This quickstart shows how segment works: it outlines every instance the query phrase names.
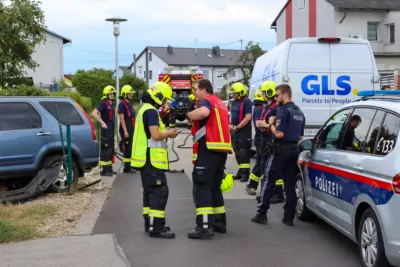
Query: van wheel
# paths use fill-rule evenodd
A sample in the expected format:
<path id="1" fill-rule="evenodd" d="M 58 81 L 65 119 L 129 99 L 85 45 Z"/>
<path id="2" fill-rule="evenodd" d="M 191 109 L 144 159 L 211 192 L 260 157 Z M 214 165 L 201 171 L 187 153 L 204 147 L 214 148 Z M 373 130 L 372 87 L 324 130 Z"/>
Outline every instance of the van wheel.
<path id="1" fill-rule="evenodd" d="M 358 244 L 361 260 L 362 266 L 367 267 L 382 267 L 391 266 L 388 262 L 385 253 L 382 235 L 379 223 L 375 213 L 370 207 L 364 213 L 360 221 L 358 232 Z"/>
<path id="2" fill-rule="evenodd" d="M 312 218 L 312 213 L 307 209 L 306 205 L 305 196 L 305 192 L 303 180 L 301 174 L 302 173 L 297 173 L 295 181 L 296 179 L 295 189 L 297 201 L 296 208 L 296 216 L 299 220 L 306 221 Z"/>
<path id="3" fill-rule="evenodd" d="M 63 193 L 68 191 L 68 180 L 66 171 L 62 165 L 60 171 L 60 172 L 56 181 L 51 185 L 47 191 L 47 192 L 52 193 Z M 57 164 L 61 164 L 62 155 L 54 155 L 45 159 L 44 163 L 43 164 L 43 168 L 50 168 L 56 166 Z M 72 161 L 72 183 L 71 188 L 72 188 L 77 185 L 79 174 L 79 170 L 77 165 L 75 161 L 73 159 Z"/>

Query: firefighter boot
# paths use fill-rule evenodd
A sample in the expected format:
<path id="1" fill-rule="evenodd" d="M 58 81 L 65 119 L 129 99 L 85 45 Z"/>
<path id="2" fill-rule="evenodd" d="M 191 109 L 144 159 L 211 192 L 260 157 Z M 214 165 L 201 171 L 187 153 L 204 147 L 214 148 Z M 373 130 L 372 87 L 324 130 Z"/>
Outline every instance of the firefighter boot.
<path id="1" fill-rule="evenodd" d="M 233 178 L 234 180 L 238 180 L 241 179 L 242 175 L 241 171 L 239 170 L 241 169 L 239 169 L 236 174 Z"/>
<path id="2" fill-rule="evenodd" d="M 174 232 L 170 232 L 170 228 L 163 223 L 164 221 L 165 223 L 165 219 L 151 217 L 150 219 L 149 228 L 149 232 L 148 232 L 150 237 L 162 238 L 166 239 L 170 239 L 175 238 L 175 234 Z"/>
<path id="3" fill-rule="evenodd" d="M 148 233 L 150 225 L 149 226 L 150 221 L 149 223 L 149 218 L 148 214 L 143 214 L 144 222 L 145 232 Z"/>
<path id="4" fill-rule="evenodd" d="M 131 167 L 130 162 L 126 162 L 125 161 L 124 166 L 123 172 L 126 173 L 136 173 L 136 170 Z"/>
<path id="5" fill-rule="evenodd" d="M 111 177 L 114 175 L 112 171 L 112 167 L 110 166 L 102 166 L 100 174 L 102 175 L 100 176 L 104 176 Z"/>
<path id="6" fill-rule="evenodd" d="M 270 204 L 274 204 L 283 203 L 285 200 L 284 194 L 283 187 L 282 185 L 275 185 L 273 195 L 271 199 L 270 200 Z"/>
<path id="7" fill-rule="evenodd" d="M 267 216 L 266 215 L 262 215 L 260 214 L 258 212 L 256 216 L 252 218 L 252 222 L 262 224 L 267 224 L 268 222 Z"/>
<path id="8" fill-rule="evenodd" d="M 214 226 L 213 228 L 215 232 L 222 233 L 226 233 L 226 213 L 222 213 L 224 214 L 214 214 Z"/>
<path id="9" fill-rule="evenodd" d="M 196 220 L 196 225 L 195 229 L 188 233 L 188 238 L 194 239 L 209 238 L 214 236 L 214 232 L 212 228 L 210 228 L 210 226 L 208 222 L 212 222 L 210 221 L 213 220 L 213 216 L 205 214 L 206 215 L 197 215 Z"/>

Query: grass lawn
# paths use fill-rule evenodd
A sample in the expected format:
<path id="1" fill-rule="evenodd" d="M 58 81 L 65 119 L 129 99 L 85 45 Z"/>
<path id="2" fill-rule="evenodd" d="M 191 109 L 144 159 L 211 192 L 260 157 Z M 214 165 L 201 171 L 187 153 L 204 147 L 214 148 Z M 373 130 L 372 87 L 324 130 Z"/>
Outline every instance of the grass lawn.
<path id="1" fill-rule="evenodd" d="M 37 237 L 43 237 L 37 231 L 38 226 L 43 223 L 46 219 L 56 213 L 57 209 L 55 206 L 47 204 L 35 205 L 31 205 L 30 203 L 22 205 L 0 205 L 0 243 L 7 242 L 20 241 L 29 239 Z"/>

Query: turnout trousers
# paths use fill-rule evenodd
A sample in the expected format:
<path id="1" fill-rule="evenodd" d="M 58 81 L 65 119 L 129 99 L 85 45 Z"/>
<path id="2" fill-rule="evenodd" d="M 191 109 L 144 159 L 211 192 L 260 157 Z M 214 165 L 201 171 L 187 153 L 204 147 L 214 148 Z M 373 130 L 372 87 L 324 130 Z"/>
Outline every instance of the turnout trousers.
<path id="1" fill-rule="evenodd" d="M 265 142 L 261 137 L 256 134 L 254 142 L 256 149 L 256 162 L 253 168 L 248 181 L 247 186 L 250 190 L 255 192 L 257 189 L 259 183 L 263 176 L 263 172 L 264 168 L 263 169 L 264 164 L 263 159 L 263 155 L 265 148 Z M 263 144 L 264 141 L 264 146 Z"/>
<path id="2" fill-rule="evenodd" d="M 219 227 L 226 227 L 226 212 L 224 204 L 224 201 L 221 189 L 221 185 L 224 175 L 224 171 L 227 158 L 227 154 L 211 151 L 207 149 L 205 143 L 201 142 L 199 145 L 199 150 L 197 159 L 194 165 L 192 176 L 193 178 L 193 198 L 196 209 L 196 230 L 212 229 Z"/>
<path id="3" fill-rule="evenodd" d="M 145 232 L 149 231 L 155 233 L 160 233 L 164 231 L 166 222 L 165 219 L 165 210 L 167 203 L 169 195 L 169 190 L 166 177 L 165 171 L 156 168 L 152 166 L 148 158 L 146 163 L 144 167 L 140 169 L 141 178 L 143 189 L 143 216 L 145 224 Z"/>
<path id="4" fill-rule="evenodd" d="M 269 155 L 265 163 L 264 180 L 265 180 L 262 186 L 260 198 L 260 203 L 258 204 L 257 213 L 265 216 L 270 206 L 270 200 L 274 193 L 274 189 L 276 182 L 281 176 L 282 173 L 284 184 L 285 184 L 284 188 L 286 196 L 286 202 L 284 206 L 284 219 L 288 221 L 294 221 L 296 205 L 295 183 L 296 183 L 295 179 L 297 168 L 297 162 L 299 153 L 297 149 L 288 149 L 276 154 Z"/>
<path id="5" fill-rule="evenodd" d="M 120 133 L 121 138 L 120 145 L 120 149 L 123 154 L 124 170 L 125 171 L 131 170 L 131 159 L 133 138 L 134 132 L 132 131 L 133 132 L 129 132 L 129 136 L 128 138 L 124 138 L 124 134 L 122 133 Z"/>
<path id="6" fill-rule="evenodd" d="M 233 132 L 233 138 L 232 143 L 235 156 L 238 166 L 238 172 L 234 179 L 239 179 L 243 182 L 247 182 L 249 178 L 250 174 L 250 169 L 251 143 L 251 131 L 250 134 L 244 132 Z"/>
<path id="7" fill-rule="evenodd" d="M 169 126 L 170 128 L 174 128 L 176 127 L 177 111 L 176 109 L 172 108 L 170 110 L 170 115 Z"/>
<path id="8" fill-rule="evenodd" d="M 113 174 L 112 161 L 112 160 L 114 153 L 114 137 L 113 124 L 111 123 L 107 123 L 107 129 L 101 129 L 101 141 L 100 156 L 100 160 L 99 164 L 101 169 L 101 173 L 102 175 L 106 175 Z"/>

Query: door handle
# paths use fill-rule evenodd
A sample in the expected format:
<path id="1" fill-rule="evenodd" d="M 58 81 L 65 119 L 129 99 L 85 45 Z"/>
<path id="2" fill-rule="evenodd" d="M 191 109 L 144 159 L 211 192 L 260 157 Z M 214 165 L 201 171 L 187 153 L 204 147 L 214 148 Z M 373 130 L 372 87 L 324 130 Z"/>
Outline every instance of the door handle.
<path id="1" fill-rule="evenodd" d="M 355 170 L 359 172 L 363 172 L 363 168 L 360 166 L 355 166 L 353 167 L 354 169 Z"/>
<path id="2" fill-rule="evenodd" d="M 330 161 L 328 159 L 324 159 L 323 162 L 324 163 L 327 165 L 330 165 Z"/>
<path id="3" fill-rule="evenodd" d="M 37 133 L 37 136 L 51 136 L 51 133 L 49 132 L 41 132 Z"/>

